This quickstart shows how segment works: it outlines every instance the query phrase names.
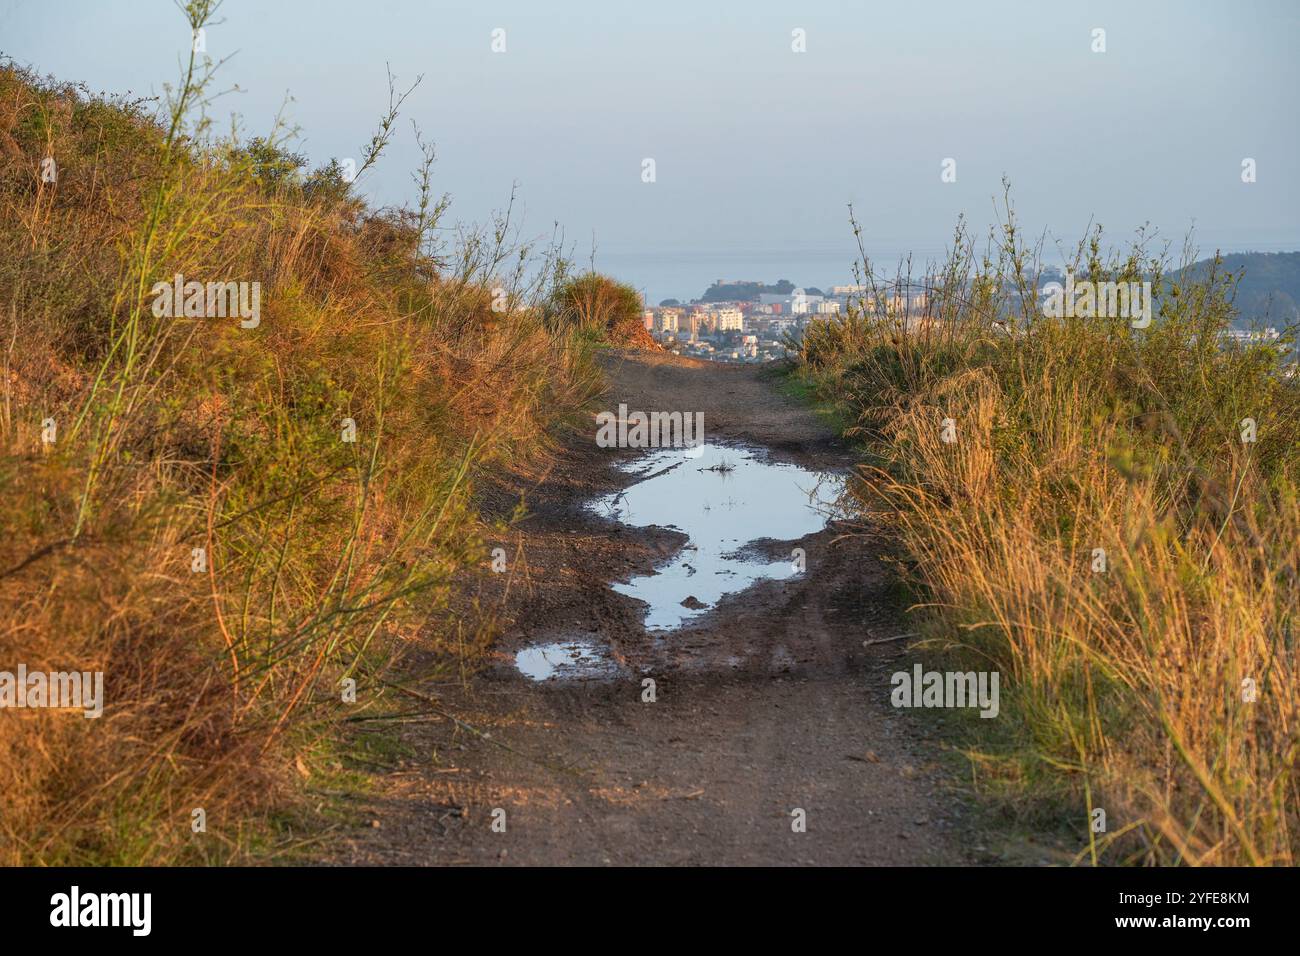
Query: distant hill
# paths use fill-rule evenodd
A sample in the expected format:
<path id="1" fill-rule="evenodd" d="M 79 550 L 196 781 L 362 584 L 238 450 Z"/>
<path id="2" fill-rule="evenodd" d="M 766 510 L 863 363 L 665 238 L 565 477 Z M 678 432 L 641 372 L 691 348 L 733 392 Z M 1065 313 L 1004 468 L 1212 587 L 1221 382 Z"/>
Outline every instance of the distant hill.
<path id="1" fill-rule="evenodd" d="M 761 294 L 771 294 L 788 295 L 797 287 L 787 279 L 782 279 L 773 285 L 757 282 L 713 283 L 699 301 L 704 303 L 732 301 L 756 301 Z"/>
<path id="2" fill-rule="evenodd" d="M 1235 302 L 1239 315 L 1234 324 L 1245 328 L 1257 323 L 1263 323 L 1280 328 L 1300 321 L 1300 252 L 1270 253 L 1229 253 L 1223 256 L 1223 268 L 1234 273 L 1245 272 L 1238 284 Z M 1211 260 L 1207 259 L 1193 264 L 1180 272 L 1185 279 L 1202 278 L 1208 270 Z"/>

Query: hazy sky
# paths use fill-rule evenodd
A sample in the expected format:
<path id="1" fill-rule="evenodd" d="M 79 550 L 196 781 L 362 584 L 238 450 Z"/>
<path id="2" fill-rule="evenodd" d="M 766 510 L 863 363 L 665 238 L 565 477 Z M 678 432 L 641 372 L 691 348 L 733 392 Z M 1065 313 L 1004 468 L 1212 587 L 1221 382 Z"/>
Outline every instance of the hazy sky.
<path id="1" fill-rule="evenodd" d="M 244 90 L 220 101 L 218 113 L 239 112 L 250 133 L 267 129 L 288 92 L 289 118 L 302 129 L 298 148 L 317 162 L 358 155 L 386 104 L 386 61 L 401 81 L 425 80 L 407 103 L 398 138 L 362 190 L 385 204 L 411 199 L 418 155 L 407 119 L 416 119 L 438 148 L 437 187 L 453 194 L 452 217 L 481 222 L 518 185 L 528 236 L 544 236 L 557 221 L 585 259 L 595 237 L 597 265 L 645 289 L 650 299 L 698 296 L 713 278 L 789 279 L 810 286 L 846 280 L 853 249 L 845 204 L 855 202 L 871 253 L 888 259 L 911 249 L 923 258 L 941 254 L 959 212 L 985 226 L 1006 173 L 1024 226 L 1073 242 L 1093 216 L 1118 238 L 1148 221 L 1176 240 L 1193 224 L 1202 249 L 1300 250 L 1300 135 L 1296 128 L 1300 5 L 1293 0 L 1197 2 L 927 2 L 527 0 L 504 2 L 226 0 L 206 40 L 210 56 L 234 55 L 219 76 Z M 41 71 L 111 92 L 155 93 L 176 76 L 189 31 L 169 0 L 0 0 L 0 52 Z M 1244 157 L 1256 159 L 1258 182 L 1241 183 Z M 957 182 L 940 182 L 941 161 L 956 159 Z M 1106 53 L 1092 53 L 1092 29 L 1106 30 Z M 492 30 L 505 30 L 506 53 L 492 53 Z M 656 182 L 641 182 L 644 158 L 655 159 Z M 806 53 L 792 52 L 794 29 L 806 31 Z"/>

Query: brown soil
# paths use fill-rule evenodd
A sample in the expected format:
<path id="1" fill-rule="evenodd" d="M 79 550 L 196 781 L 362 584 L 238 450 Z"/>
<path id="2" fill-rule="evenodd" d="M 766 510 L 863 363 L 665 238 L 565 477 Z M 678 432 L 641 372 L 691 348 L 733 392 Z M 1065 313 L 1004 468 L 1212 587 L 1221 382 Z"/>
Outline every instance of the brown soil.
<path id="1" fill-rule="evenodd" d="M 522 496 L 530 512 L 506 543 L 510 569 L 477 582 L 480 603 L 497 603 L 507 623 L 490 667 L 463 687 L 425 686 L 457 719 L 404 725 L 401 740 L 417 756 L 383 777 L 364 812 L 379 825 L 349 831 L 333 862 L 377 864 L 951 864 L 980 861 L 963 807 L 943 782 L 923 720 L 889 706 L 889 674 L 912 665 L 903 640 L 864 647 L 864 639 L 894 636 L 903 630 L 873 543 L 834 526 L 797 542 L 807 553 L 807 574 L 781 582 L 764 582 L 667 636 L 645 633 L 641 605 L 608 587 L 665 561 L 686 539 L 675 531 L 624 528 L 583 508 L 584 503 L 634 480 L 613 466 L 635 454 L 597 448 L 594 424 L 560 451 L 558 463 L 544 479 L 499 488 L 494 505 L 505 510 Z M 854 457 L 810 411 L 779 392 L 768 369 L 697 362 L 665 353 L 622 351 L 607 355 L 608 408 L 703 411 L 707 440 L 764 446 L 775 459 L 823 471 L 847 471 Z M 617 670 L 600 678 L 536 683 L 520 675 L 513 658 L 519 647 L 577 637 L 606 648 Z M 795 809 L 806 811 L 806 833 L 792 832 Z M 655 702 L 642 701 L 645 678 L 655 681 Z M 505 833 L 491 827 L 496 808 L 505 810 Z M 795 542 L 781 542 L 771 548 L 786 555 Z"/>

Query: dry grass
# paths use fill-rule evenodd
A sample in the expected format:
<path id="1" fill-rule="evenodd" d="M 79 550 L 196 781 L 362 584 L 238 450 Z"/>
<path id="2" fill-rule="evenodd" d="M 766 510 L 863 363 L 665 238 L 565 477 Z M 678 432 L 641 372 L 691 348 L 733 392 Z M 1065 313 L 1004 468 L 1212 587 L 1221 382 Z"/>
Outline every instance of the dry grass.
<path id="1" fill-rule="evenodd" d="M 1163 261 L 1145 258 L 1140 245 L 1122 259 L 1103 260 L 1096 234 L 1080 247 L 1075 271 L 1098 279 L 1155 277 L 1161 311 L 1149 330 L 1133 330 L 1124 319 L 1046 319 L 1037 308 L 1034 258 L 1021 244 L 1010 216 L 1003 236 L 979 262 L 962 230 L 924 319 L 908 323 L 872 307 L 813 326 L 802 345 L 803 374 L 845 414 L 868 451 L 860 505 L 899 537 L 902 568 L 921 593 L 933 645 L 1003 673 L 1005 726 L 972 749 L 978 781 L 1028 805 L 1049 802 L 1081 841 L 1080 860 L 1189 865 L 1295 864 L 1300 836 L 1300 673 L 1296 629 L 1300 611 L 1300 379 L 1286 379 L 1276 350 L 1220 347 L 1216 333 L 1230 321 L 1234 277 L 1216 272 L 1197 285 L 1163 279 Z M 1097 806 L 1107 811 L 1106 833 L 1089 833 L 1089 813 Z M 1258 441 L 1242 442 L 1240 422 L 1249 417 L 1258 422 Z M 942 441 L 942 420 L 953 419 L 957 441 Z M 1094 571 L 1097 549 L 1105 549 L 1106 571 Z"/>
<path id="2" fill-rule="evenodd" d="M 656 350 L 661 348 L 644 327 L 643 319 L 644 309 L 640 294 L 633 288 L 592 271 L 564 279 L 558 283 L 547 309 L 549 322 L 556 327 L 574 327 L 587 336 L 619 345 Z"/>
<path id="3" fill-rule="evenodd" d="M 4 362 L 0 409 L 0 669 L 104 671 L 106 709 L 97 721 L 46 710 L 0 712 L 0 863 L 228 862 L 265 847 L 265 813 L 293 802 L 296 759 L 356 710 L 341 702 L 341 680 L 354 678 L 361 707 L 380 696 L 384 671 L 408 641 L 454 654 L 466 649 L 434 625 L 458 574 L 487 561 L 472 489 L 478 470 L 505 462 L 523 466 L 547 454 L 547 433 L 590 399 L 600 385 L 581 335 L 543 320 L 545 288 L 500 275 L 529 252 L 471 236 L 453 269 L 427 239 L 445 201 L 403 211 L 366 209 L 334 168 L 299 176 L 296 159 L 272 143 L 237 144 L 212 139 L 201 117 L 207 78 L 197 63 L 156 118 L 148 104 L 118 103 L 0 66 L 0 347 Z M 153 283 L 180 273 L 188 278 L 261 282 L 261 323 L 251 330 L 228 318 L 157 318 L 151 309 Z M 191 831 L 194 808 L 206 811 L 207 833 Z M 45 419 L 58 423 L 56 443 L 41 442 Z M 39 175 L 46 156 L 57 162 L 56 183 Z M 196 1 L 188 12 L 200 24 L 212 5 Z M 343 441 L 344 418 L 355 422 L 356 441 Z M 194 571 L 195 548 L 205 549 L 206 568 Z"/>

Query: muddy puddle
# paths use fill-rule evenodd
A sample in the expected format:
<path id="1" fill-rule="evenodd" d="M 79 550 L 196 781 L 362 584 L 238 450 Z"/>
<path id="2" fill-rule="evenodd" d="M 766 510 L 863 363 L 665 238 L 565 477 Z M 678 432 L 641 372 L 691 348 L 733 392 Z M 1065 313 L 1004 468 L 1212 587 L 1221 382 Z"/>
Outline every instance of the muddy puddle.
<path id="1" fill-rule="evenodd" d="M 618 669 L 616 664 L 610 660 L 604 651 L 588 641 L 574 640 L 528 646 L 518 651 L 515 658 L 515 663 L 520 672 L 534 681 L 588 679 L 612 676 Z"/>
<path id="2" fill-rule="evenodd" d="M 843 478 L 767 460 L 759 449 L 705 444 L 691 448 L 657 451 L 626 466 L 642 478 L 622 491 L 598 499 L 590 506 L 597 512 L 632 527 L 670 527 L 690 537 L 672 561 L 650 574 L 612 585 L 616 591 L 647 603 L 645 627 L 653 631 L 670 631 L 709 611 L 723 596 L 743 591 L 762 579 L 784 579 L 801 572 L 790 549 L 748 547 L 757 542 L 791 542 L 822 529 L 833 515 L 834 503 L 843 489 Z"/>

